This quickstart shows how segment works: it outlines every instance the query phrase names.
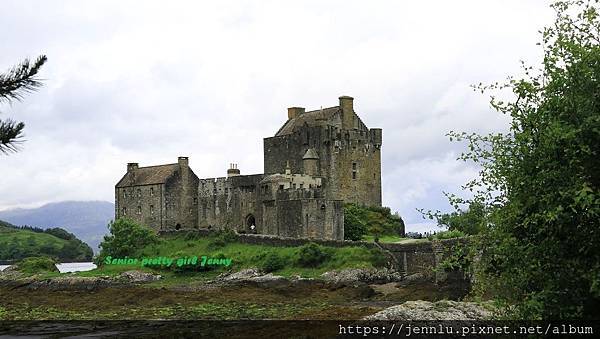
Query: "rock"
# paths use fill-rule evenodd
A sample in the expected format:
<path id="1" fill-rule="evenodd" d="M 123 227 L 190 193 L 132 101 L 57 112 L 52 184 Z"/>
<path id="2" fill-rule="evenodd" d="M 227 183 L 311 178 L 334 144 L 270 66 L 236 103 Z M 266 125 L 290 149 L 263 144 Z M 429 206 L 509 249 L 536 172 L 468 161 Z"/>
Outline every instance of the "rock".
<path id="1" fill-rule="evenodd" d="M 236 280 L 245 280 L 257 277 L 261 275 L 261 272 L 256 268 L 250 268 L 248 269 L 244 269 L 240 271 L 231 273 L 229 272 L 222 274 L 217 277 L 217 280 L 227 281 Z"/>
<path id="2" fill-rule="evenodd" d="M 287 278 L 281 276 L 275 275 L 271 273 L 265 274 L 256 268 L 250 268 L 248 269 L 244 269 L 240 271 L 232 273 L 225 273 L 217 277 L 214 282 L 219 283 L 232 283 L 236 284 L 253 283 L 258 283 L 262 285 L 274 286 L 290 282 Z"/>
<path id="3" fill-rule="evenodd" d="M 396 271 L 386 268 L 381 269 L 347 269 L 339 271 L 332 271 L 323 273 L 321 276 L 325 281 L 337 284 L 350 284 L 358 282 L 362 282 L 371 284 L 375 283 L 379 284 L 382 283 L 397 282 L 403 280 L 403 275 Z"/>
<path id="4" fill-rule="evenodd" d="M 12 264 L 14 265 L 11 265 L 5 268 L 4 270 L 0 271 L 1 272 L 6 273 L 11 272 L 15 272 L 19 270 L 17 265 L 16 264 Z"/>
<path id="5" fill-rule="evenodd" d="M 132 271 L 127 271 L 120 274 L 119 277 L 120 278 L 132 283 L 144 283 L 148 282 L 157 281 L 161 279 L 161 275 L 153 275 L 155 274 L 134 270 L 130 270 Z"/>
<path id="6" fill-rule="evenodd" d="M 400 320 L 404 321 L 413 320 L 481 320 L 491 318 L 492 313 L 489 305 L 471 302 L 462 302 L 441 300 L 436 302 L 420 301 L 408 301 L 400 305 L 393 306 L 385 309 L 370 316 L 365 317 L 364 320 Z"/>
<path id="7" fill-rule="evenodd" d="M 33 279 L 29 280 L 27 284 L 23 284 L 22 287 L 35 290 L 37 289 L 60 290 L 93 290 L 113 286 L 121 284 L 110 277 L 80 277 L 66 276 L 64 277 L 57 277 L 43 280 Z"/>

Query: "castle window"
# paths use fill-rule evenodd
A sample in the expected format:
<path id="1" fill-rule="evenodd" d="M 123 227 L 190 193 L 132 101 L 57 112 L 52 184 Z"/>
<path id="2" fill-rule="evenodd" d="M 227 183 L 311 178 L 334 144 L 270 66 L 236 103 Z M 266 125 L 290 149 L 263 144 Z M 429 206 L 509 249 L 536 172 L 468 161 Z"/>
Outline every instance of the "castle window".
<path id="1" fill-rule="evenodd" d="M 150 213 L 153 214 L 154 214 L 154 206 L 152 205 L 150 205 Z"/>
<path id="2" fill-rule="evenodd" d="M 194 198 L 193 201 L 194 204 L 197 204 L 198 203 L 198 199 L 196 198 Z"/>
<path id="3" fill-rule="evenodd" d="M 293 183 L 293 189 L 296 189 L 296 183 Z"/>
<path id="4" fill-rule="evenodd" d="M 142 212 L 141 206 L 138 206 L 137 209 L 137 213 L 139 216 Z"/>
<path id="5" fill-rule="evenodd" d="M 150 187 L 150 196 L 154 196 L 154 188 L 152 187 Z"/>
<path id="6" fill-rule="evenodd" d="M 300 183 L 300 189 L 304 188 L 303 187 L 303 183 Z"/>
<path id="7" fill-rule="evenodd" d="M 352 164 L 352 179 L 354 179 L 354 181 L 357 177 L 357 164 L 358 163 L 354 162 Z"/>
<path id="8" fill-rule="evenodd" d="M 122 209 L 122 215 L 125 216 L 127 215 L 127 209 L 128 208 L 124 207 Z"/>
<path id="9" fill-rule="evenodd" d="M 137 195 L 140 199 L 142 195 L 141 190 L 142 189 L 137 189 Z"/>
<path id="10" fill-rule="evenodd" d="M 282 190 L 284 189 L 284 185 L 279 185 L 279 189 Z"/>
<path id="11" fill-rule="evenodd" d="M 356 180 L 355 179 L 357 178 L 356 173 L 354 170 L 352 173 L 352 179 Z"/>
<path id="12" fill-rule="evenodd" d="M 127 197 L 127 193 L 125 189 L 123 191 L 123 198 L 126 199 Z"/>

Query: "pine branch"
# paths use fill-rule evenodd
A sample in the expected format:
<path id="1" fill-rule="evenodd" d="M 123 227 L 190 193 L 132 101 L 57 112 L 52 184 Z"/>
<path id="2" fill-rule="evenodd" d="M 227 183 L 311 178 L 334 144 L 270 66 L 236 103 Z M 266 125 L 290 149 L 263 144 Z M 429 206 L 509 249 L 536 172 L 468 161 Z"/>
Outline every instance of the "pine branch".
<path id="1" fill-rule="evenodd" d="M 31 65 L 30 59 L 26 59 L 18 65 L 14 67 L 7 72 L 0 75 L 0 102 L 10 102 L 14 100 L 20 101 L 26 93 L 32 92 L 42 85 L 42 80 L 37 78 L 36 76 L 40 68 L 47 60 L 46 55 L 39 56 Z"/>
<path id="2" fill-rule="evenodd" d="M 18 145 L 24 141 L 22 138 L 22 132 L 25 126 L 23 122 L 16 122 L 9 119 L 4 121 L 0 120 L 0 152 L 5 154 L 18 151 Z"/>

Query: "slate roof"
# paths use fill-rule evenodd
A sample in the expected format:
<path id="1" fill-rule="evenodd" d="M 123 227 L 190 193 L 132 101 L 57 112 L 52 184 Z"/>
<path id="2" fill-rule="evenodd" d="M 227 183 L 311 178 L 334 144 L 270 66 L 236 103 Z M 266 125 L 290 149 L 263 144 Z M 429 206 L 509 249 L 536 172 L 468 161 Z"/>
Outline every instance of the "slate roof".
<path id="1" fill-rule="evenodd" d="M 127 172 L 121 180 L 117 183 L 116 187 L 125 187 L 143 185 L 166 183 L 166 182 L 179 168 L 179 164 L 175 163 L 173 164 L 158 165 L 156 166 L 140 167 L 130 172 Z"/>
<path id="2" fill-rule="evenodd" d="M 287 120 L 285 124 L 278 131 L 275 136 L 281 136 L 293 133 L 296 128 L 305 124 L 305 123 L 309 126 L 324 126 L 330 124 L 332 119 L 335 114 L 341 111 L 339 106 L 335 106 L 333 107 L 325 108 L 317 110 L 306 112 L 302 114 L 295 118 Z"/>

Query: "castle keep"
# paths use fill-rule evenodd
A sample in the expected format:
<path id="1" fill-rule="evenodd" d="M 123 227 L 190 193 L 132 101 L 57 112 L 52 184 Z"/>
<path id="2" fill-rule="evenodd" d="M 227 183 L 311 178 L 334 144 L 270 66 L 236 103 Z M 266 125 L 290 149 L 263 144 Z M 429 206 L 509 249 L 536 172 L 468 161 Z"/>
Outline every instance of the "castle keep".
<path id="1" fill-rule="evenodd" d="M 293 237 L 306 237 L 326 239 L 343 239 L 343 204 L 349 202 L 365 205 L 381 206 L 381 158 L 382 130 L 377 128 L 368 129 L 353 109 L 353 97 L 341 96 L 337 106 L 307 112 L 301 107 L 288 108 L 288 119 L 274 136 L 264 139 L 264 174 L 242 175 L 236 164 L 231 164 L 226 177 L 199 179 L 190 168 L 187 157 L 179 157 L 178 163 L 155 166 L 139 167 L 137 163 L 128 163 L 127 172 L 115 187 L 115 218 L 126 217 L 157 230 L 194 228 L 233 229 L 239 232 L 250 232 L 252 225 L 257 233 Z"/>

